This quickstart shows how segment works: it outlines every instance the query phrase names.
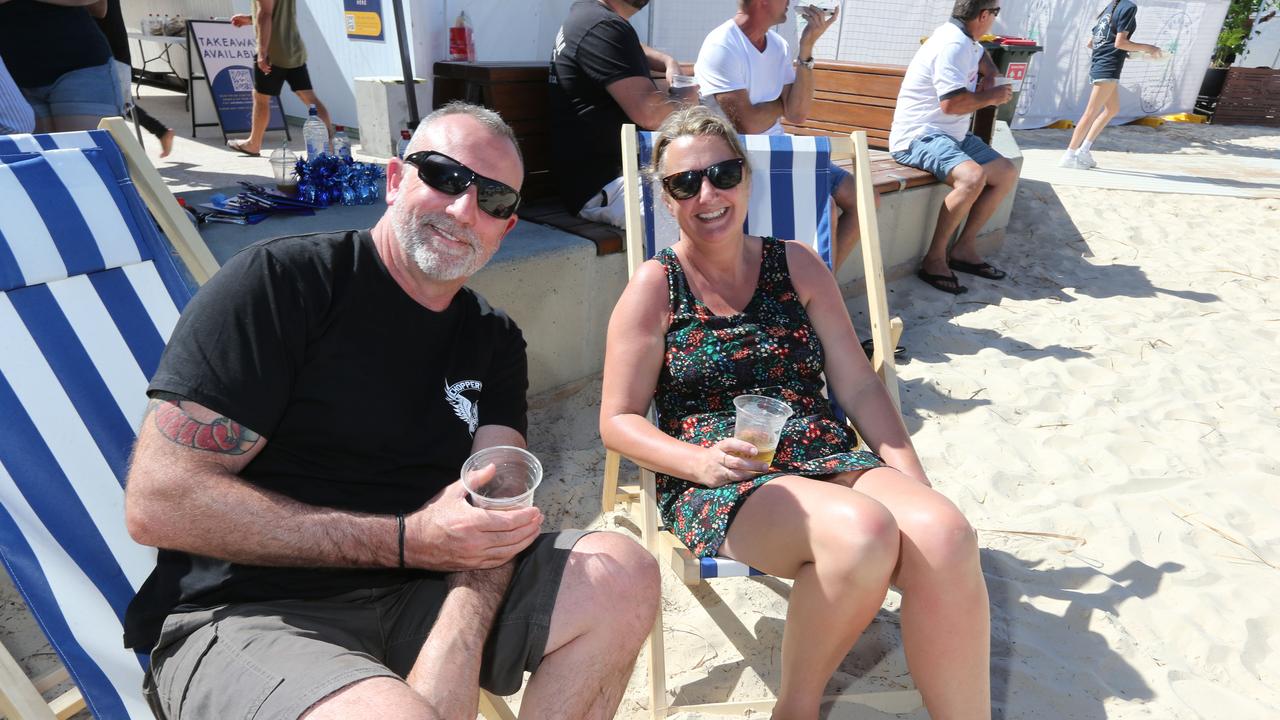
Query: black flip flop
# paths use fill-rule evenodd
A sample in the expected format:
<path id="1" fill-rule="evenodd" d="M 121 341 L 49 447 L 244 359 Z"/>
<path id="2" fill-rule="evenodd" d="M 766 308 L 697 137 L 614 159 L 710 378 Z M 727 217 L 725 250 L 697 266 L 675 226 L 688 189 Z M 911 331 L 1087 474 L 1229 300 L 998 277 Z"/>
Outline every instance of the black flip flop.
<path id="1" fill-rule="evenodd" d="M 260 153 L 248 151 L 243 148 L 244 140 L 228 140 L 226 143 L 227 147 L 249 157 L 260 157 Z"/>
<path id="2" fill-rule="evenodd" d="M 935 288 L 944 292 L 955 295 L 959 295 L 967 292 L 968 288 L 960 285 L 958 279 L 955 275 L 940 275 L 929 273 L 923 267 L 917 271 L 917 275 L 920 279 Z"/>
<path id="3" fill-rule="evenodd" d="M 1005 278 L 1007 273 L 985 262 L 977 263 L 971 263 L 964 261 L 949 258 L 948 263 L 949 267 L 953 270 L 973 275 L 992 280 L 1000 280 Z"/>
<path id="4" fill-rule="evenodd" d="M 873 339 L 868 339 L 861 342 L 861 346 L 869 360 L 872 358 L 874 350 Z M 893 353 L 895 359 L 902 358 L 906 352 L 906 348 L 902 346 L 896 346 Z"/>

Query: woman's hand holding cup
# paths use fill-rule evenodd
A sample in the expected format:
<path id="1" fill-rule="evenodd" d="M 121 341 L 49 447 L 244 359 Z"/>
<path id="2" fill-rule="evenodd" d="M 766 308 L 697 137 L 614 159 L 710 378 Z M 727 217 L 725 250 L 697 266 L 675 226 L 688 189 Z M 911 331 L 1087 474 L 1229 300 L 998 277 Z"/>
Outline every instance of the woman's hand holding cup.
<path id="1" fill-rule="evenodd" d="M 696 483 L 712 488 L 749 479 L 769 470 L 769 465 L 749 459 L 757 454 L 757 448 L 749 442 L 730 437 L 726 438 L 703 450 L 702 458 L 695 477 L 691 479 Z"/>

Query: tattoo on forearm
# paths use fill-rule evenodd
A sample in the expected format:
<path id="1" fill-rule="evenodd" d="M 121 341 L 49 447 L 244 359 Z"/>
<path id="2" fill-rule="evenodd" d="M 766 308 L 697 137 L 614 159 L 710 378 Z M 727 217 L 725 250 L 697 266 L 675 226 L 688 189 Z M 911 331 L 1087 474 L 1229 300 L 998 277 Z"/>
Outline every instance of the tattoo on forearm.
<path id="1" fill-rule="evenodd" d="M 164 437 L 176 444 L 186 447 L 229 455 L 241 455 L 252 449 L 260 439 L 259 434 L 226 417 L 217 417 L 205 423 L 194 419 L 184 408 L 184 401 L 170 398 L 152 400 L 150 404 L 157 428 Z"/>

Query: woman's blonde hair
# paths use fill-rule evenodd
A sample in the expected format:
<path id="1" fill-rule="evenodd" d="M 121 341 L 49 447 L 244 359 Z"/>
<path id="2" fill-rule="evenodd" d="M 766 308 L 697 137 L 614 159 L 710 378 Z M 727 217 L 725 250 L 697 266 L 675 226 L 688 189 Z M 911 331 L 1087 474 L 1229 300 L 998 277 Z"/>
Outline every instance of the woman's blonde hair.
<path id="1" fill-rule="evenodd" d="M 667 149 L 672 142 L 681 137 L 719 137 L 725 141 L 735 157 L 745 159 L 746 155 L 737 133 L 729 122 L 706 107 L 699 105 L 694 105 L 676 111 L 669 115 L 656 132 L 653 147 L 651 164 L 644 170 L 650 181 L 657 180 L 663 177 L 663 166 Z M 746 179 L 750 178 L 750 164 L 744 161 L 744 172 Z"/>

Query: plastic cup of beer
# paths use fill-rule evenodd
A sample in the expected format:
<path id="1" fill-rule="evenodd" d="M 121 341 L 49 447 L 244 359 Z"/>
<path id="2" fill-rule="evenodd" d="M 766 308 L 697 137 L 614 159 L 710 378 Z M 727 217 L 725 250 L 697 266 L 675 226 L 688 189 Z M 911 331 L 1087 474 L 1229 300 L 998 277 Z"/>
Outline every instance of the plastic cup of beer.
<path id="1" fill-rule="evenodd" d="M 790 406 L 784 402 L 769 397 L 757 395 L 740 395 L 735 398 L 736 417 L 734 437 L 752 444 L 756 449 L 756 454 L 749 459 L 766 464 L 772 463 L 783 427 L 786 421 L 794 412 Z"/>
<path id="2" fill-rule="evenodd" d="M 497 510 L 509 510 L 532 506 L 534 492 L 542 479 L 543 471 L 541 463 L 531 452 L 515 446 L 495 446 L 477 451 L 464 462 L 461 472 L 461 481 L 469 493 L 473 505 L 484 509 Z"/>

